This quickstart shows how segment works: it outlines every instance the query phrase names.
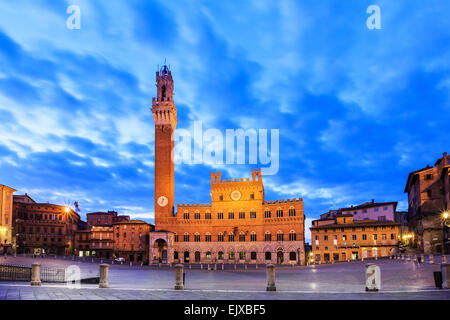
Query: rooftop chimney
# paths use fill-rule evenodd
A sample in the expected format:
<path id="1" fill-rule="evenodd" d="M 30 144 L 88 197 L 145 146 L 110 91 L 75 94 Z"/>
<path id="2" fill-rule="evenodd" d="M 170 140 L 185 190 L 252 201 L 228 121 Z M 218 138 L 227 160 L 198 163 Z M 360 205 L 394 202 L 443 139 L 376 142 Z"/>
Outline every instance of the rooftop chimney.
<path id="1" fill-rule="evenodd" d="M 374 202 L 374 199 L 371 200 L 373 205 Z"/>

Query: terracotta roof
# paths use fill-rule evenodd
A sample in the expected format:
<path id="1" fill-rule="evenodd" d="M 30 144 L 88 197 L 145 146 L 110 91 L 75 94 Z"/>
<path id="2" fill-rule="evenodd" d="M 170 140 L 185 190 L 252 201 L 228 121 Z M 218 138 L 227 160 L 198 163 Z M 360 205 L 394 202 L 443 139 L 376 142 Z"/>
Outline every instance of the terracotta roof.
<path id="1" fill-rule="evenodd" d="M 375 207 L 379 207 L 389 205 L 394 205 L 394 209 L 396 208 L 397 204 L 397 202 L 385 202 L 379 203 L 371 202 L 367 202 L 360 205 L 355 206 L 346 208 L 342 208 L 339 210 L 344 211 L 349 211 L 367 208 Z"/>
<path id="2" fill-rule="evenodd" d="M 144 224 L 153 225 L 149 223 L 141 220 L 128 220 L 126 221 L 121 221 L 112 223 L 115 225 L 118 224 Z"/>
<path id="3" fill-rule="evenodd" d="M 353 223 L 343 224 L 329 224 L 320 226 L 316 226 L 310 227 L 310 231 L 312 229 L 324 229 L 337 228 L 341 228 L 348 227 L 346 228 L 359 227 L 364 227 L 385 226 L 400 226 L 400 223 L 389 221 L 384 222 L 371 220 L 370 221 L 366 220 L 361 220 L 363 221 L 354 221 Z"/>

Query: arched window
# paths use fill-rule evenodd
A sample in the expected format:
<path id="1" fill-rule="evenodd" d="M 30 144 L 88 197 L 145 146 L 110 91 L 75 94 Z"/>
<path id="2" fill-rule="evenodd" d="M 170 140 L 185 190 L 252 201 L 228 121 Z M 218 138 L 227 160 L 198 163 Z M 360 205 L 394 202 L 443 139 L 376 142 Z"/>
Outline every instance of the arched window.
<path id="1" fill-rule="evenodd" d="M 271 212 L 268 207 L 267 209 L 266 207 L 265 212 L 265 216 L 266 220 L 267 218 L 271 218 Z"/>
<path id="2" fill-rule="evenodd" d="M 223 213 L 224 212 L 220 211 L 218 213 L 218 218 L 219 220 L 223 219 Z"/>
<path id="3" fill-rule="evenodd" d="M 265 234 L 265 241 L 271 241 L 271 233 L 268 231 L 266 231 Z"/>
<path id="4" fill-rule="evenodd" d="M 184 211 L 184 219 L 189 219 L 189 212 L 188 211 Z"/>
<path id="5" fill-rule="evenodd" d="M 252 230 L 251 235 L 250 241 L 254 242 L 257 241 L 256 233 L 257 232 L 253 231 Z"/>
<path id="6" fill-rule="evenodd" d="M 230 242 L 234 242 L 234 234 L 232 233 L 231 232 L 228 236 L 228 241 Z"/>
<path id="7" fill-rule="evenodd" d="M 294 230 L 291 230 L 289 233 L 289 241 L 296 241 L 296 234 Z"/>
<path id="8" fill-rule="evenodd" d="M 218 236 L 218 242 L 223 242 L 224 241 L 224 237 L 223 233 L 219 233 Z"/>
<path id="9" fill-rule="evenodd" d="M 269 251 L 265 252 L 265 260 L 271 260 L 271 253 L 272 252 Z"/>
<path id="10" fill-rule="evenodd" d="M 234 213 L 231 209 L 228 213 L 228 219 L 234 219 Z"/>
<path id="11" fill-rule="evenodd" d="M 245 219 L 245 212 L 241 209 L 239 213 L 239 219 Z"/>
<path id="12" fill-rule="evenodd" d="M 205 236 L 205 241 L 207 242 L 211 242 L 211 235 L 208 231 Z"/>
<path id="13" fill-rule="evenodd" d="M 296 212 L 294 207 L 290 207 L 289 210 L 289 216 L 291 217 L 296 216 Z"/>
<path id="14" fill-rule="evenodd" d="M 197 211 L 195 213 L 195 219 L 198 220 L 200 219 L 200 213 L 201 212 Z"/>
<path id="15" fill-rule="evenodd" d="M 241 231 L 239 235 L 239 241 L 241 242 L 245 242 L 245 233 Z"/>
<path id="16" fill-rule="evenodd" d="M 254 209 L 253 208 L 250 212 L 250 217 L 251 219 L 255 219 L 256 217 L 256 210 Z"/>
<path id="17" fill-rule="evenodd" d="M 178 251 L 174 251 L 174 258 L 175 260 L 179 259 L 179 256 Z"/>
<path id="18" fill-rule="evenodd" d="M 239 251 L 239 259 L 241 260 L 245 260 L 245 252 L 241 251 L 240 253 Z"/>
<path id="19" fill-rule="evenodd" d="M 186 233 L 184 233 L 183 238 L 184 243 L 185 242 L 189 242 L 189 235 L 186 231 Z"/>
<path id="20" fill-rule="evenodd" d="M 251 258 L 251 260 L 256 260 L 257 258 L 257 253 L 255 252 L 251 252 L 251 256 L 250 254 Z"/>
<path id="21" fill-rule="evenodd" d="M 223 260 L 224 258 L 224 252 L 220 251 L 218 253 L 218 260 Z"/>
<path id="22" fill-rule="evenodd" d="M 283 241 L 283 233 L 280 229 L 277 233 L 277 241 Z"/>
<path id="23" fill-rule="evenodd" d="M 175 242 L 179 242 L 179 239 L 178 234 L 175 233 L 174 236 L 174 240 Z"/>
<path id="24" fill-rule="evenodd" d="M 206 211 L 205 215 L 205 219 L 210 220 L 211 218 L 211 213 L 208 211 Z"/>
<path id="25" fill-rule="evenodd" d="M 278 208 L 277 208 L 276 212 L 276 216 L 279 217 L 283 217 L 283 211 L 280 207 Z"/>
<path id="26" fill-rule="evenodd" d="M 194 238 L 195 243 L 196 242 L 200 242 L 200 235 L 197 231 L 197 233 L 195 233 Z"/>
<path id="27" fill-rule="evenodd" d="M 212 259 L 212 255 L 211 252 L 207 251 L 209 252 L 206 252 L 206 258 L 207 260 L 211 260 Z"/>

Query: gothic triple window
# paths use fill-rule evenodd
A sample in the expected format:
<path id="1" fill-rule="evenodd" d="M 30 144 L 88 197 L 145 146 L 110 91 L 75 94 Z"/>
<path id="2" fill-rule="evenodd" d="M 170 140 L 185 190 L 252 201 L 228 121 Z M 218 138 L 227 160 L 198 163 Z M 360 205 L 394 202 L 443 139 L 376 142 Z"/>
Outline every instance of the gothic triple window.
<path id="1" fill-rule="evenodd" d="M 289 216 L 291 217 L 296 216 L 296 212 L 294 207 L 291 207 L 289 210 Z"/>
<path id="2" fill-rule="evenodd" d="M 277 234 L 277 241 L 283 241 L 283 232 L 282 231 L 278 231 Z"/>
<path id="3" fill-rule="evenodd" d="M 294 230 L 291 230 L 289 233 L 289 241 L 296 241 L 296 234 Z"/>
<path id="4" fill-rule="evenodd" d="M 196 211 L 195 214 L 195 216 L 194 216 L 196 220 L 199 220 L 200 218 L 200 212 Z"/>
<path id="5" fill-rule="evenodd" d="M 265 210 L 265 216 L 266 220 L 267 218 L 271 218 L 271 212 L 267 207 Z"/>
<path id="6" fill-rule="evenodd" d="M 276 211 L 276 216 L 279 217 L 283 217 L 283 210 L 280 208 L 279 207 Z"/>

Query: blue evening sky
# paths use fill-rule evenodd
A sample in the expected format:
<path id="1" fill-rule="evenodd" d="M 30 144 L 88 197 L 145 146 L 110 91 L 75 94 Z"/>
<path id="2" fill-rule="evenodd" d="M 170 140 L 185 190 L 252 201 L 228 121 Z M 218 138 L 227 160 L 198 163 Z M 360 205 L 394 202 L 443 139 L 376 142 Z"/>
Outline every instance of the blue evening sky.
<path id="1" fill-rule="evenodd" d="M 180 128 L 191 129 L 195 120 L 202 120 L 204 128 L 280 129 L 280 169 L 277 175 L 264 177 L 266 200 L 303 197 L 306 217 L 310 220 L 331 209 L 369 201 L 399 201 L 399 209 L 407 209 L 407 198 L 403 191 L 408 173 L 432 163 L 449 149 L 450 91 L 450 2 L 443 0 L 265 1 L 261 0 L 157 1 L 120 0 L 108 1 L 0 0 L 0 182 L 32 196 L 36 201 L 63 204 L 79 202 L 83 213 L 100 210 L 113 210 L 149 221 L 153 220 L 154 135 L 151 100 L 155 93 L 155 70 L 166 58 L 173 72 Z M 176 167 L 175 187 L 176 203 L 209 203 L 210 172 L 221 170 L 225 179 L 250 176 L 251 165 L 216 166 L 183 164 Z M 366 27 L 367 7 L 373 4 L 381 7 L 382 30 L 370 30 Z M 81 30 L 66 29 L 67 7 L 73 3 L 81 8 Z"/>

